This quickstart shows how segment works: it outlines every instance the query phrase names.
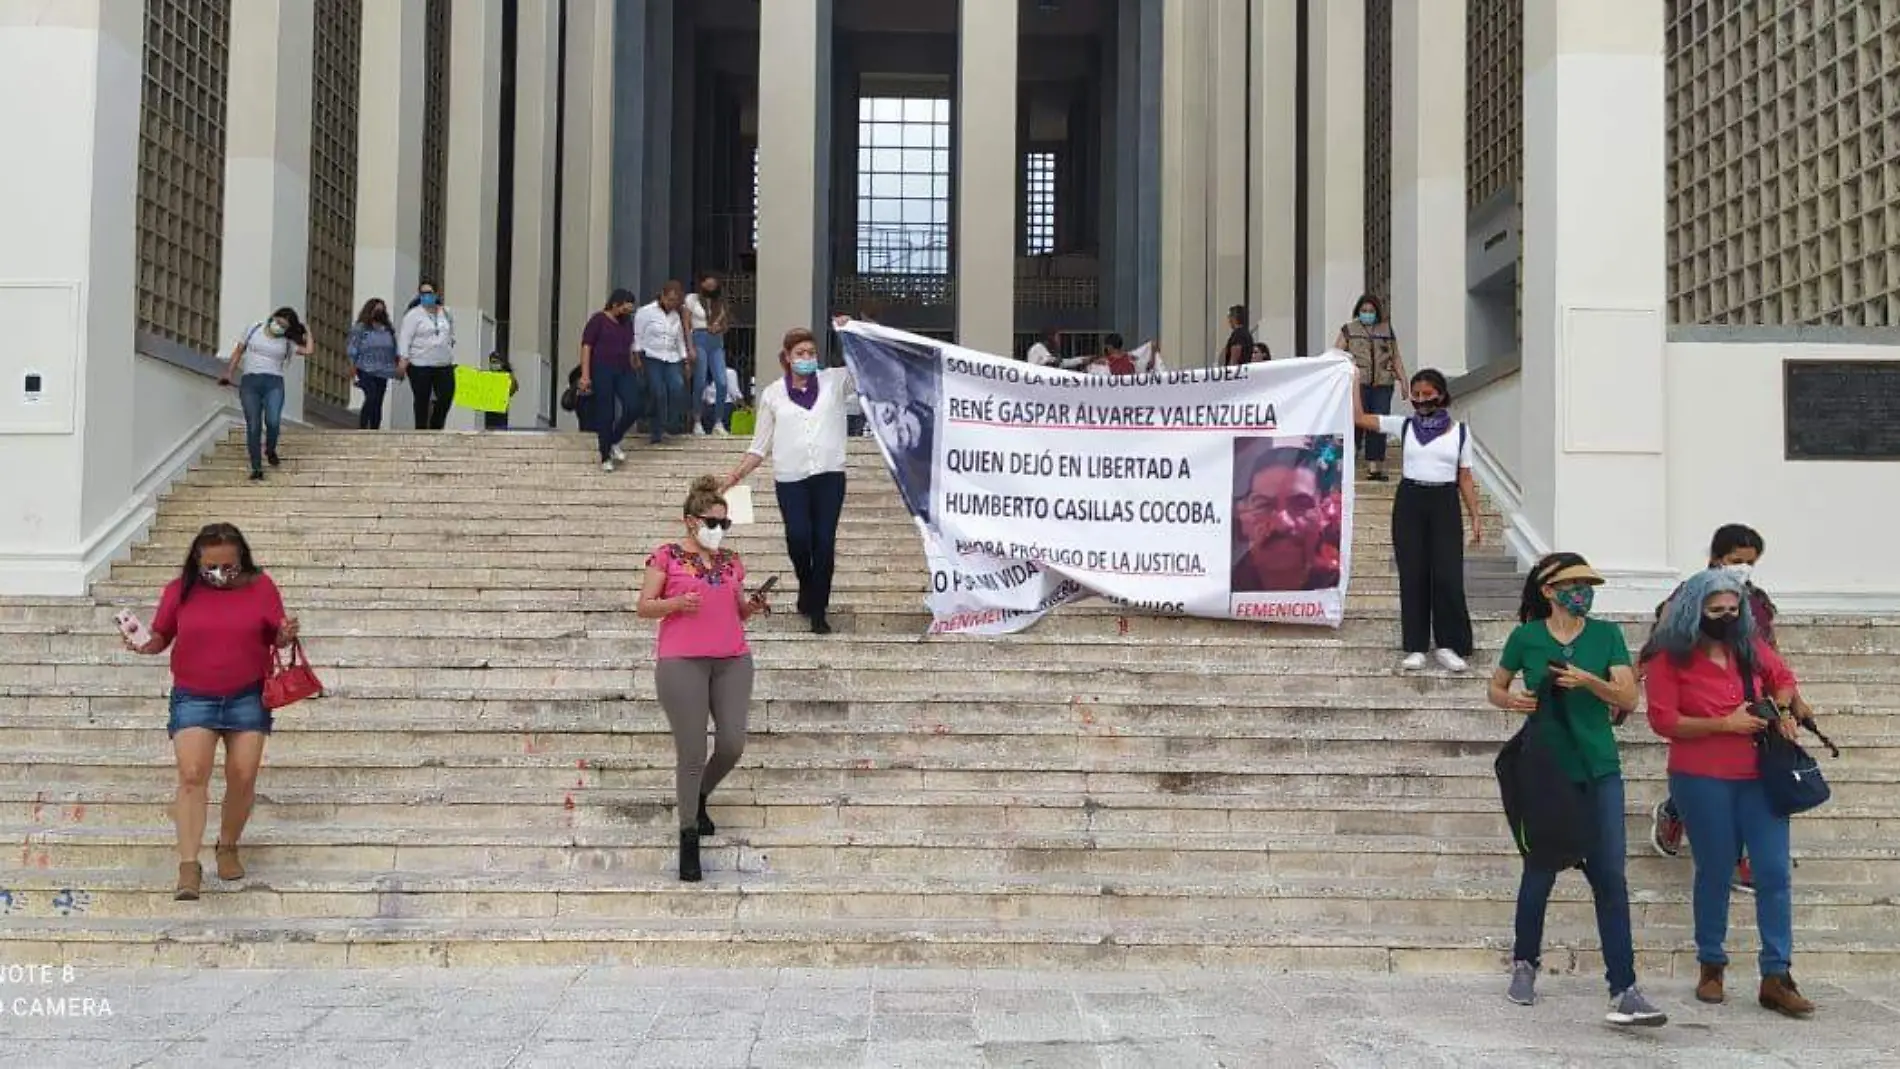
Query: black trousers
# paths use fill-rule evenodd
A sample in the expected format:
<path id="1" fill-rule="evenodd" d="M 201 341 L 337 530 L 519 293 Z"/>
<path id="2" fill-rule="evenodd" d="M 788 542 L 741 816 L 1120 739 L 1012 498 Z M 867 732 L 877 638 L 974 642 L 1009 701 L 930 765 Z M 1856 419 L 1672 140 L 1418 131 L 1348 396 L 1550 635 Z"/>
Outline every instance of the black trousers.
<path id="1" fill-rule="evenodd" d="M 455 389 L 455 370 L 454 366 L 438 367 L 420 367 L 411 365 L 408 370 L 408 380 L 412 389 L 416 430 L 440 430 L 444 428 L 453 400 Z"/>
<path id="2" fill-rule="evenodd" d="M 383 408 L 390 380 L 386 378 L 360 373 L 357 377 L 357 384 L 364 394 L 364 402 L 359 415 L 359 429 L 368 430 L 381 430 L 383 417 Z"/>
<path id="3" fill-rule="evenodd" d="M 1400 589 L 1402 641 L 1405 653 L 1422 653 L 1438 647 L 1468 658 L 1473 653 L 1473 633 L 1464 589 L 1462 509 L 1456 484 L 1433 485 L 1404 480 L 1397 490 L 1392 520 L 1392 535 Z"/>
<path id="4" fill-rule="evenodd" d="M 828 610 L 835 567 L 837 529 L 845 499 L 846 477 L 844 472 L 824 472 L 799 481 L 775 483 L 776 494 L 786 531 L 787 548 L 799 583 L 797 606 L 801 614 L 812 619 L 825 618 Z"/>

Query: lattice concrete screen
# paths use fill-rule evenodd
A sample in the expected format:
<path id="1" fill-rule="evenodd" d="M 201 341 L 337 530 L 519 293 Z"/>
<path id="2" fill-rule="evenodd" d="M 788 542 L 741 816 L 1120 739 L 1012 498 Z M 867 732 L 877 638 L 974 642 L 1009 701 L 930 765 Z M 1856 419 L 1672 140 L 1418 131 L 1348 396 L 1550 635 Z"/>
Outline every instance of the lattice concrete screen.
<path id="1" fill-rule="evenodd" d="M 1809 0 L 1805 2 L 1737 3 L 1732 0 L 1671 0 L 1669 7 L 1670 286 L 1672 319 L 1684 324 L 1900 326 L 1900 0 Z"/>
<path id="2" fill-rule="evenodd" d="M 1364 216 L 1365 220 L 1365 291 L 1376 295 L 1389 304 L 1391 259 L 1392 97 L 1392 12 L 1390 0 L 1366 0 L 1366 85 L 1365 150 L 1366 172 Z M 1343 317 L 1351 310 L 1341 309 L 1328 312 Z"/>
<path id="3" fill-rule="evenodd" d="M 353 283 L 357 178 L 358 105 L 362 0 L 316 0 L 309 213 L 308 306 L 306 314 L 316 345 L 306 384 L 306 397 L 344 408 L 350 400 L 350 365 L 345 351 L 347 330 L 355 315 Z"/>
<path id="4" fill-rule="evenodd" d="M 139 331 L 209 354 L 221 349 L 218 326 L 221 280 L 228 55 L 230 0 L 146 0 L 137 211 L 137 322 Z"/>
<path id="5" fill-rule="evenodd" d="M 426 14 L 424 142 L 421 205 L 420 278 L 440 286 L 443 276 L 449 100 L 448 62 L 451 25 L 451 0 L 427 0 Z"/>

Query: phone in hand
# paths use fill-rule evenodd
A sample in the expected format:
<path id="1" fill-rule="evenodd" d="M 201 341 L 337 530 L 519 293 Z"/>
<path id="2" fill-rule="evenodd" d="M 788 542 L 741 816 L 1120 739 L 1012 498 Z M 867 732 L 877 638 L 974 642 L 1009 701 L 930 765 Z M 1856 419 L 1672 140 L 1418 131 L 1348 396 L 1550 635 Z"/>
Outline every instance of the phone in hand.
<path id="1" fill-rule="evenodd" d="M 764 598 L 771 594 L 775 589 L 778 584 L 780 576 L 774 575 L 766 580 L 757 590 L 753 592 L 752 596 L 756 598 Z"/>
<path id="2" fill-rule="evenodd" d="M 141 647 L 149 643 L 151 636 L 148 630 L 135 613 L 128 609 L 120 612 L 115 619 L 121 633 L 130 643 Z"/>

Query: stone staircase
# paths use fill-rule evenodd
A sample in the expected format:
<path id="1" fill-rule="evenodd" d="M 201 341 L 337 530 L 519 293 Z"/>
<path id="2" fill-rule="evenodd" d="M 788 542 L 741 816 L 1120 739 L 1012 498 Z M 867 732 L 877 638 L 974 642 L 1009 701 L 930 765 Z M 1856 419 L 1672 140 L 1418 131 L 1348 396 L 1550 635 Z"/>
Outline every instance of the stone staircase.
<path id="1" fill-rule="evenodd" d="M 1482 652 L 1470 677 L 1397 676 L 1388 486 L 1362 488 L 1350 622 L 1338 632 L 1124 614 L 1102 606 L 1073 606 L 1014 638 L 925 640 L 917 541 L 874 455 L 855 443 L 832 638 L 811 637 L 788 612 L 755 629 L 759 675 L 751 750 L 714 802 L 706 884 L 683 887 L 672 874 L 671 745 L 651 692 L 651 625 L 631 613 L 646 552 L 673 532 L 688 478 L 729 468 L 742 444 L 710 440 L 641 451 L 621 474 L 601 476 L 578 436 L 301 433 L 286 439 L 287 466 L 262 487 L 246 484 L 240 447 L 228 442 L 167 498 L 150 540 L 85 599 L 0 600 L 0 958 L 123 964 L 303 965 L 628 963 L 1326 967 L 1377 970 L 1497 969 L 1507 955 L 1517 863 L 1504 833 L 1489 762 L 1514 722 L 1485 705 L 1482 680 L 1509 625 L 1500 611 L 1479 621 Z M 121 653 L 110 617 L 123 605 L 149 609 L 200 524 L 237 522 L 294 607 L 331 696 L 283 712 L 269 748 L 241 886 L 209 880 L 202 902 L 171 902 L 170 755 L 163 732 L 166 665 Z M 1784 644 L 1847 755 L 1829 766 L 1837 801 L 1798 823 L 1797 926 L 1802 975 L 1890 974 L 1900 966 L 1899 775 L 1900 621 L 1792 622 Z M 1631 773 L 1632 884 L 1642 965 L 1651 972 L 1690 971 L 1687 862 L 1653 858 L 1642 844 L 1660 785 L 1661 748 L 1638 721 L 1623 729 Z M 1547 966 L 1595 971 L 1594 928 L 1581 879 L 1565 878 L 1552 911 Z M 793 600 L 767 481 L 759 476 L 761 523 L 734 537 L 756 577 L 782 571 L 781 607 Z M 1747 910 L 1738 903 L 1735 948 L 1753 946 Z"/>

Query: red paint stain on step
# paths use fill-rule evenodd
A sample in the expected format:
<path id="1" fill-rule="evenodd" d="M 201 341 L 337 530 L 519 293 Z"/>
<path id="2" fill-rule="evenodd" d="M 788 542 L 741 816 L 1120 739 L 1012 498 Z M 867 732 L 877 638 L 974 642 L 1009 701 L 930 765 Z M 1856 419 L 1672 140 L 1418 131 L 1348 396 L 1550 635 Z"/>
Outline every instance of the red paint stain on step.
<path id="1" fill-rule="evenodd" d="M 1118 635 L 1125 636 L 1129 634 L 1130 628 L 1130 624 L 1127 616 L 1119 616 L 1117 619 L 1117 629 Z"/>

